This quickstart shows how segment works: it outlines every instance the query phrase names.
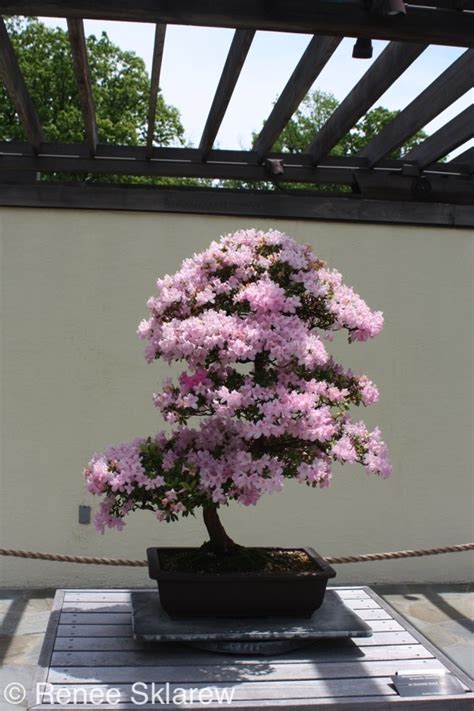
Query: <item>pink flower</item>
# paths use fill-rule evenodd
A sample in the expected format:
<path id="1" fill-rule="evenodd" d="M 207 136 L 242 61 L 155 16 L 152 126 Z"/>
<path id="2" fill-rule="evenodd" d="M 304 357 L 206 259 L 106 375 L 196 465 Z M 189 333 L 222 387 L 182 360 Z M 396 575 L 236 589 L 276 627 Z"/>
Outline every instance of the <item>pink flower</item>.
<path id="1" fill-rule="evenodd" d="M 145 360 L 184 361 L 187 369 L 174 381 L 168 378 L 153 398 L 165 421 L 174 426 L 168 431 L 108 448 L 103 454 L 95 454 L 84 471 L 88 491 L 103 498 L 95 520 L 100 530 L 123 527 L 123 518 L 138 507 L 153 510 L 159 520 L 170 521 L 210 502 L 222 505 L 234 500 L 246 506 L 255 505 L 264 494 L 281 491 L 286 479 L 293 478 L 312 487 L 329 487 L 333 462 L 361 463 L 367 471 L 386 478 L 391 472 L 388 451 L 377 427 L 370 433 L 363 422 L 352 422 L 348 414 L 351 406 L 374 404 L 379 391 L 366 375 L 357 376 L 337 363 L 327 351 L 334 332 L 344 328 L 350 341 L 364 341 L 377 335 L 383 327 L 383 313 L 371 310 L 353 288 L 345 284 L 340 273 L 330 269 L 307 247 L 276 230 L 246 229 L 225 236 L 202 252 L 184 260 L 177 272 L 158 279 L 156 292 L 148 301 L 149 316 L 138 325 L 138 336 L 145 341 Z M 200 424 L 189 426 L 191 417 Z"/>

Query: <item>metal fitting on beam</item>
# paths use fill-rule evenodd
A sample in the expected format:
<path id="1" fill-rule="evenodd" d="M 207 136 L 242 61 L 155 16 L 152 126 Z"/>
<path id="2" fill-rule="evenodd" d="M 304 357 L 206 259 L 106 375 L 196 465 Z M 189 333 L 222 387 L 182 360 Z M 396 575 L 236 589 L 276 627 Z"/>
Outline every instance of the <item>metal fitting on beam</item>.
<path id="1" fill-rule="evenodd" d="M 268 173 L 273 176 L 279 176 L 284 174 L 284 164 L 282 159 L 265 159 L 265 168 Z"/>

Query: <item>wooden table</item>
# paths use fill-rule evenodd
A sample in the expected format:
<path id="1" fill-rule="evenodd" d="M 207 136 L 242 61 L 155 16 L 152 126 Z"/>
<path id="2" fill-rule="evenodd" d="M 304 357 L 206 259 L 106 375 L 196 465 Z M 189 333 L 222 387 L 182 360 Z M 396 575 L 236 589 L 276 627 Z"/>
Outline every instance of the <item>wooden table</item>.
<path id="1" fill-rule="evenodd" d="M 474 708 L 474 696 L 468 677 L 368 587 L 336 588 L 343 601 L 373 628 L 373 637 L 338 641 L 322 641 L 296 651 L 279 656 L 221 655 L 170 643 L 144 645 L 133 640 L 130 617 L 130 590 L 58 590 L 44 642 L 29 709 L 37 711 L 92 708 L 151 709 L 227 708 L 236 709 L 331 709 L 335 711 L 364 710 L 379 711 L 397 703 L 404 709 L 452 710 Z M 391 678 L 397 671 L 428 671 L 448 669 L 464 683 L 465 693 L 448 696 L 400 697 L 393 686 Z M 216 703 L 216 694 L 224 694 L 220 704 Z"/>

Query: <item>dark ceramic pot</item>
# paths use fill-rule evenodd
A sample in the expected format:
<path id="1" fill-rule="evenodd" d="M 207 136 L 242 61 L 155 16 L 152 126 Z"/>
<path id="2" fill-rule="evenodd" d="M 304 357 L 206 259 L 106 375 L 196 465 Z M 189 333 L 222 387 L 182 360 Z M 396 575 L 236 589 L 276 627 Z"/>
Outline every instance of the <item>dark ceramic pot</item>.
<path id="1" fill-rule="evenodd" d="M 188 573 L 163 570 L 160 564 L 160 553 L 187 550 L 182 548 L 155 548 L 147 548 L 149 577 L 157 581 L 162 608 L 172 617 L 258 617 L 273 616 L 309 617 L 322 605 L 328 579 L 336 576 L 335 571 L 311 548 L 296 549 L 306 552 L 315 564 L 315 571 L 288 573 L 244 573 L 240 572 L 217 574 Z M 295 550 L 295 548 L 287 549 L 267 549 L 262 550 Z"/>

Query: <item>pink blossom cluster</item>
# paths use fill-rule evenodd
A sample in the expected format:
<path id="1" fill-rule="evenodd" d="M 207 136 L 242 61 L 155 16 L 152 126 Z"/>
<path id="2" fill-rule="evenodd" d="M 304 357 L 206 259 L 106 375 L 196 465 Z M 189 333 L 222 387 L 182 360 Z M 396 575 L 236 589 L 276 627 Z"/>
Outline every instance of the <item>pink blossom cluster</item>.
<path id="1" fill-rule="evenodd" d="M 387 477 L 391 471 L 387 449 L 377 429 L 370 433 L 362 422 L 352 423 L 348 411 L 351 406 L 370 405 L 378 400 L 378 388 L 365 376 L 343 369 L 328 353 L 322 340 L 336 330 L 346 329 L 350 342 L 368 340 L 383 328 L 383 313 L 372 311 L 355 291 L 344 284 L 338 271 L 328 269 L 308 248 L 277 231 L 263 232 L 251 229 L 226 236 L 203 252 L 185 260 L 177 273 L 157 280 L 157 294 L 148 301 L 150 316 L 139 325 L 139 336 L 147 342 L 145 353 L 148 362 L 161 357 L 168 362 L 185 361 L 187 367 L 175 384 L 168 378 L 153 399 L 166 421 L 176 426 L 173 432 L 113 447 L 92 459 L 85 471 L 89 492 L 104 496 L 97 519 L 98 528 L 121 527 L 125 515 L 136 508 L 151 509 L 160 520 L 174 520 L 211 501 L 219 505 L 235 500 L 245 505 L 255 504 L 263 494 L 282 490 L 285 478 L 320 487 L 329 486 L 333 462 L 362 464 L 368 472 Z M 190 417 L 202 417 L 199 427 L 188 426 Z"/>

